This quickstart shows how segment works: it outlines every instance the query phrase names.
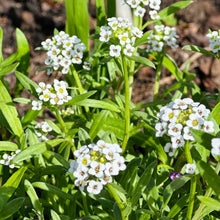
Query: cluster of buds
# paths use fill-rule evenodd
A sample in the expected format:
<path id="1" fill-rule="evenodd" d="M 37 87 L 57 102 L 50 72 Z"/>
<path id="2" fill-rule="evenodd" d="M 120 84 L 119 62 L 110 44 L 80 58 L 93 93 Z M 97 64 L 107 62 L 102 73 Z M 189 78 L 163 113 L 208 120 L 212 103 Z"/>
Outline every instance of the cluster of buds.
<path id="1" fill-rule="evenodd" d="M 52 129 L 47 122 L 43 121 L 44 122 L 39 123 L 36 125 L 34 130 L 36 134 L 37 135 L 39 140 L 43 142 L 43 141 L 47 141 L 49 139 L 47 138 L 48 132 L 52 131 Z"/>
<path id="2" fill-rule="evenodd" d="M 64 103 L 69 101 L 72 97 L 68 95 L 67 89 L 68 85 L 65 81 L 60 81 L 56 79 L 54 79 L 54 83 L 52 85 L 50 84 L 45 84 L 44 82 L 40 82 L 39 85 L 40 86 L 36 89 L 36 93 L 37 91 L 39 97 L 39 101 L 32 101 L 32 109 L 35 110 L 39 110 L 41 109 L 43 104 L 45 103 L 49 103 L 53 105 L 61 105 Z"/>
<path id="3" fill-rule="evenodd" d="M 125 170 L 126 168 L 124 157 L 120 155 L 122 151 L 121 147 L 117 144 L 106 143 L 102 140 L 100 140 L 95 144 L 83 145 L 80 149 L 75 151 L 74 154 L 76 160 L 71 160 L 69 172 L 73 173 L 73 176 L 76 178 L 74 183 L 82 192 L 86 186 L 87 192 L 94 194 L 99 194 L 103 188 L 103 185 L 113 182 L 112 176 L 115 176 L 119 174 L 119 171 Z"/>
<path id="4" fill-rule="evenodd" d="M 143 17 L 146 11 L 145 7 L 148 6 L 150 10 L 149 13 L 150 17 L 152 20 L 159 19 L 160 17 L 158 14 L 158 12 L 160 9 L 161 0 L 123 0 L 121 4 L 126 3 L 133 9 L 134 9 L 134 14 L 137 16 Z"/>
<path id="5" fill-rule="evenodd" d="M 1 161 L 0 159 L 0 164 L 7 166 L 9 166 L 9 168 L 13 169 L 15 166 L 16 165 L 12 163 L 12 161 L 16 156 L 17 155 L 21 152 L 21 150 L 17 150 L 17 151 L 11 153 L 10 155 L 5 153 L 6 154 L 3 154 Z"/>
<path id="6" fill-rule="evenodd" d="M 210 110 L 205 107 L 206 106 L 198 102 L 194 102 L 191 98 L 185 98 L 183 99 L 177 99 L 171 103 L 167 106 L 162 107 L 157 115 L 160 120 L 155 126 L 156 132 L 156 137 L 160 137 L 166 134 L 171 138 L 171 142 L 167 143 L 164 148 L 165 152 L 167 152 L 169 156 L 173 156 L 177 148 L 184 146 L 185 141 L 194 141 L 194 137 L 191 135 L 190 128 L 203 131 L 207 133 L 211 133 L 214 132 L 214 123 L 205 119 L 210 114 Z"/>
<path id="7" fill-rule="evenodd" d="M 65 116 L 69 116 L 74 114 L 74 108 L 72 107 L 67 107 L 66 109 L 62 109 L 60 112 L 60 114 L 64 116 L 65 118 Z"/>
<path id="8" fill-rule="evenodd" d="M 209 32 L 206 36 L 208 37 L 210 43 L 209 47 L 210 45 L 210 47 L 214 53 L 218 53 L 220 50 L 220 36 L 219 32 L 215 31 L 213 31 L 209 30 Z"/>
<path id="9" fill-rule="evenodd" d="M 129 56 L 133 56 L 132 55 L 135 50 L 134 45 L 136 38 L 140 38 L 143 36 L 143 32 L 138 29 L 137 27 L 133 27 L 131 23 L 128 19 L 119 17 L 120 18 L 113 17 L 112 18 L 108 18 L 108 26 L 103 26 L 99 29 L 101 30 L 99 40 L 103 42 L 116 42 L 116 44 L 111 44 L 109 48 L 110 50 L 109 54 L 113 57 L 119 57 L 121 53 L 121 50 L 125 55 Z"/>
<path id="10" fill-rule="evenodd" d="M 148 38 L 149 41 L 146 50 L 146 52 L 155 52 L 153 51 L 161 52 L 166 43 L 168 47 L 174 48 L 178 47 L 177 43 L 177 38 L 179 37 L 176 32 L 176 28 L 174 27 L 170 27 L 162 25 L 155 25 L 154 28 L 154 32 L 155 34 L 150 35 Z"/>
<path id="11" fill-rule="evenodd" d="M 45 61 L 45 64 L 51 67 L 52 70 L 56 70 L 60 71 L 64 74 L 67 74 L 69 70 L 71 64 L 81 64 L 82 62 L 83 56 L 83 52 L 86 48 L 85 46 L 77 36 L 71 36 L 71 37 L 63 31 L 61 31 L 56 35 L 51 38 L 53 39 L 47 39 L 41 43 L 43 49 L 47 50 L 47 57 Z"/>

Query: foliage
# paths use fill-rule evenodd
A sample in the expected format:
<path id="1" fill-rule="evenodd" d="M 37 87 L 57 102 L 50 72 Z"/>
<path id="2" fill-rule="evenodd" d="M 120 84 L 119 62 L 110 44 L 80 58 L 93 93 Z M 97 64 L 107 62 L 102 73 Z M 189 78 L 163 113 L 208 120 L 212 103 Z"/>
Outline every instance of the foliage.
<path id="1" fill-rule="evenodd" d="M 95 35 L 89 36 L 88 1 L 76 0 L 66 0 L 66 32 L 54 30 L 54 38 L 45 40 L 40 46 L 47 54 L 46 66 L 47 73 L 58 71 L 62 76 L 51 84 L 44 82 L 38 84 L 29 78 L 30 53 L 28 43 L 21 30 L 16 28 L 17 52 L 7 58 L 3 57 L 2 48 L 3 32 L 0 28 L 0 191 L 0 219 L 47 219 L 60 220 L 83 219 L 123 220 L 172 219 L 218 219 L 220 202 L 220 179 L 219 175 L 220 165 L 220 130 L 220 113 L 219 94 L 204 94 L 193 81 L 195 74 L 188 72 L 189 64 L 182 71 L 168 54 L 169 47 L 173 48 L 177 46 L 176 41 L 177 37 L 175 28 L 166 26 L 177 11 L 188 6 L 193 1 L 179 1 L 160 11 L 158 7 L 161 1 L 151 0 L 133 1 L 137 3 L 136 8 L 132 6 L 134 27 L 127 19 L 115 18 L 116 10 L 115 1 L 96 1 L 97 28 Z M 155 81 L 154 98 L 152 102 L 134 104 L 131 100 L 133 81 L 135 73 L 146 66 L 155 69 Z M 162 67 L 166 68 L 174 77 L 176 81 L 174 85 L 159 93 L 159 81 Z M 13 71 L 17 80 L 15 96 L 10 95 L 10 86 L 3 77 Z M 219 52 L 206 50 L 193 45 L 188 45 L 183 48 L 219 58 Z M 147 6 L 153 11 L 150 19 L 144 25 L 141 17 Z M 26 104 L 29 109 L 21 117 L 17 110 L 17 103 Z M 218 34 L 210 32 L 209 37 L 214 45 L 219 38 Z M 32 98 L 23 98 L 19 96 L 25 88 Z M 149 24 L 154 24 L 154 30 L 143 32 Z M 51 118 L 44 119 L 45 111 L 50 112 Z M 91 38 L 94 42 L 94 46 L 91 50 L 89 44 Z M 126 0 L 125 4 L 132 5 L 131 0 Z M 152 50 L 146 50 L 148 44 Z M 185 126 L 188 130 L 186 136 Z"/>

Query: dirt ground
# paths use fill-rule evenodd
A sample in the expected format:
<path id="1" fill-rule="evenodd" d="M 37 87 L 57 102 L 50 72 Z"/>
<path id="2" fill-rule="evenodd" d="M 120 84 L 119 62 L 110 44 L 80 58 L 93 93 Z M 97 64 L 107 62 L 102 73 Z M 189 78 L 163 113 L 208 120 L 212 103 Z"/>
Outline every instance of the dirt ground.
<path id="1" fill-rule="evenodd" d="M 43 73 L 35 74 L 37 69 L 44 66 L 45 53 L 33 50 L 39 46 L 41 42 L 52 35 L 55 27 L 59 30 L 64 30 L 65 24 L 65 7 L 63 2 L 56 2 L 52 0 L 0 0 L 0 25 L 4 31 L 3 48 L 4 58 L 16 51 L 15 31 L 16 27 L 20 28 L 24 33 L 27 38 L 30 45 L 31 55 L 30 77 L 36 82 L 50 80 L 52 79 Z M 182 46 L 190 44 L 208 48 L 209 42 L 205 35 L 208 33 L 208 29 L 216 30 L 220 29 L 220 0 L 195 0 L 192 4 L 185 9 L 180 11 L 176 14 L 177 24 L 176 23 L 177 32 L 180 36 L 178 42 L 180 47 L 169 52 L 180 68 L 183 68 L 184 64 L 187 60 L 191 61 L 190 71 L 196 73 L 196 83 L 200 86 L 202 90 L 211 93 L 215 93 L 220 87 L 220 62 L 216 59 L 199 54 L 197 54 L 181 49 Z M 134 86 L 132 100 L 136 103 L 141 101 L 146 102 L 152 101 L 155 74 L 153 70 L 146 68 L 135 75 Z M 166 88 L 173 84 L 174 80 L 164 68 L 162 75 L 161 82 L 161 88 Z M 90 20 L 91 33 L 94 31 L 95 23 L 95 11 L 94 0 L 89 0 Z M 15 79 L 12 73 L 5 77 L 13 87 Z M 163 0 L 163 7 L 177 1 L 169 0 Z"/>

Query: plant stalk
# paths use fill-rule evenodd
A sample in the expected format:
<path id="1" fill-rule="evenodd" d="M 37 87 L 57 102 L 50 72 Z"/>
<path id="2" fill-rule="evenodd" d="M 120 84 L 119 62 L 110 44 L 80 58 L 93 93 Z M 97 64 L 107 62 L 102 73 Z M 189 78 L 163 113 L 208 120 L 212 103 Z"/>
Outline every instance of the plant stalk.
<path id="1" fill-rule="evenodd" d="M 118 195 L 116 191 L 115 191 L 113 186 L 109 183 L 110 184 L 107 184 L 108 189 L 111 195 L 112 195 L 116 202 L 121 212 L 122 220 L 128 220 L 128 218 L 129 217 L 125 216 L 125 206 Z"/>
<path id="2" fill-rule="evenodd" d="M 189 202 L 187 211 L 186 220 L 190 220 L 192 219 L 192 215 L 193 211 L 194 203 L 196 188 L 196 176 L 194 176 L 196 175 L 192 176 L 191 180 L 190 189 Z M 185 151 L 187 162 L 188 163 L 192 164 L 193 162 L 192 156 L 191 156 L 189 143 L 188 140 L 185 144 L 185 149 L 184 149 Z"/>
<path id="3" fill-rule="evenodd" d="M 58 108 L 55 108 L 55 114 L 58 121 L 62 128 L 65 135 L 67 134 L 67 129 L 65 124 L 61 116 Z"/>
<path id="4" fill-rule="evenodd" d="M 130 105 L 129 107 L 130 101 L 130 95 L 129 80 L 127 68 L 126 61 L 125 57 L 122 54 L 122 60 L 124 75 L 125 94 L 125 132 L 123 141 L 122 146 L 122 151 L 125 152 L 127 144 L 129 137 L 130 119 Z"/>

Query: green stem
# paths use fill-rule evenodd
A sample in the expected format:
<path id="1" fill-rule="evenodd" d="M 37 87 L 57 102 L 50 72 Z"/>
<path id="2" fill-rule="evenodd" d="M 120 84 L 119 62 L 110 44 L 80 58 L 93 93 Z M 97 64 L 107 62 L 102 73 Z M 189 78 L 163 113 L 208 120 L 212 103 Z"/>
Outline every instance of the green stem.
<path id="1" fill-rule="evenodd" d="M 125 132 L 123 141 L 122 146 L 122 151 L 125 152 L 127 144 L 129 137 L 130 118 L 130 105 L 129 107 L 130 101 L 130 95 L 129 80 L 127 68 L 126 61 L 125 57 L 122 54 L 122 62 L 124 74 L 124 78 L 125 92 Z"/>
<path id="2" fill-rule="evenodd" d="M 196 212 L 195 213 L 195 214 L 192 219 L 193 220 L 197 220 L 201 219 L 201 214 L 203 210 L 206 206 L 205 204 L 201 203 L 200 204 L 200 205 Z M 206 197 L 210 197 L 212 195 L 213 191 L 211 187 L 206 191 L 206 192 L 204 196 Z M 220 162 L 218 162 L 218 163 L 215 170 L 217 174 L 219 173 L 220 169 Z"/>
<path id="3" fill-rule="evenodd" d="M 75 69 L 74 66 L 71 66 L 71 71 L 75 80 L 76 84 L 78 88 L 79 93 L 80 95 L 84 93 L 84 89 L 83 88 L 80 80 L 78 74 Z M 86 105 L 85 107 L 85 110 L 88 114 L 89 110 L 89 109 Z"/>
<path id="4" fill-rule="evenodd" d="M 114 188 L 111 184 L 107 184 L 108 189 L 111 195 L 112 195 L 116 202 L 121 212 L 122 220 L 128 220 L 128 216 L 125 216 L 125 206 L 115 190 L 114 189 Z"/>
<path id="5" fill-rule="evenodd" d="M 86 195 L 83 191 L 82 193 L 83 205 L 86 217 L 87 216 L 91 215 L 89 213 L 89 211 L 87 203 Z"/>
<path id="6" fill-rule="evenodd" d="M 154 94 L 153 101 L 156 101 L 159 93 L 159 82 L 161 73 L 162 65 L 164 54 L 164 52 L 162 52 L 162 55 L 158 56 L 158 64 L 156 70 L 156 76 L 154 88 Z"/>
<path id="7" fill-rule="evenodd" d="M 193 211 L 194 203 L 196 188 L 196 176 L 192 176 L 191 181 L 190 189 L 189 202 L 187 212 L 186 220 L 191 220 L 192 215 Z M 192 164 L 193 162 L 192 155 L 191 157 L 189 142 L 187 141 L 185 145 L 185 152 L 186 158 L 188 163 Z"/>
<path id="8" fill-rule="evenodd" d="M 55 108 L 55 114 L 58 121 L 62 128 L 64 133 L 65 133 L 66 136 L 67 133 L 67 129 L 65 124 L 61 116 L 58 108 Z"/>

